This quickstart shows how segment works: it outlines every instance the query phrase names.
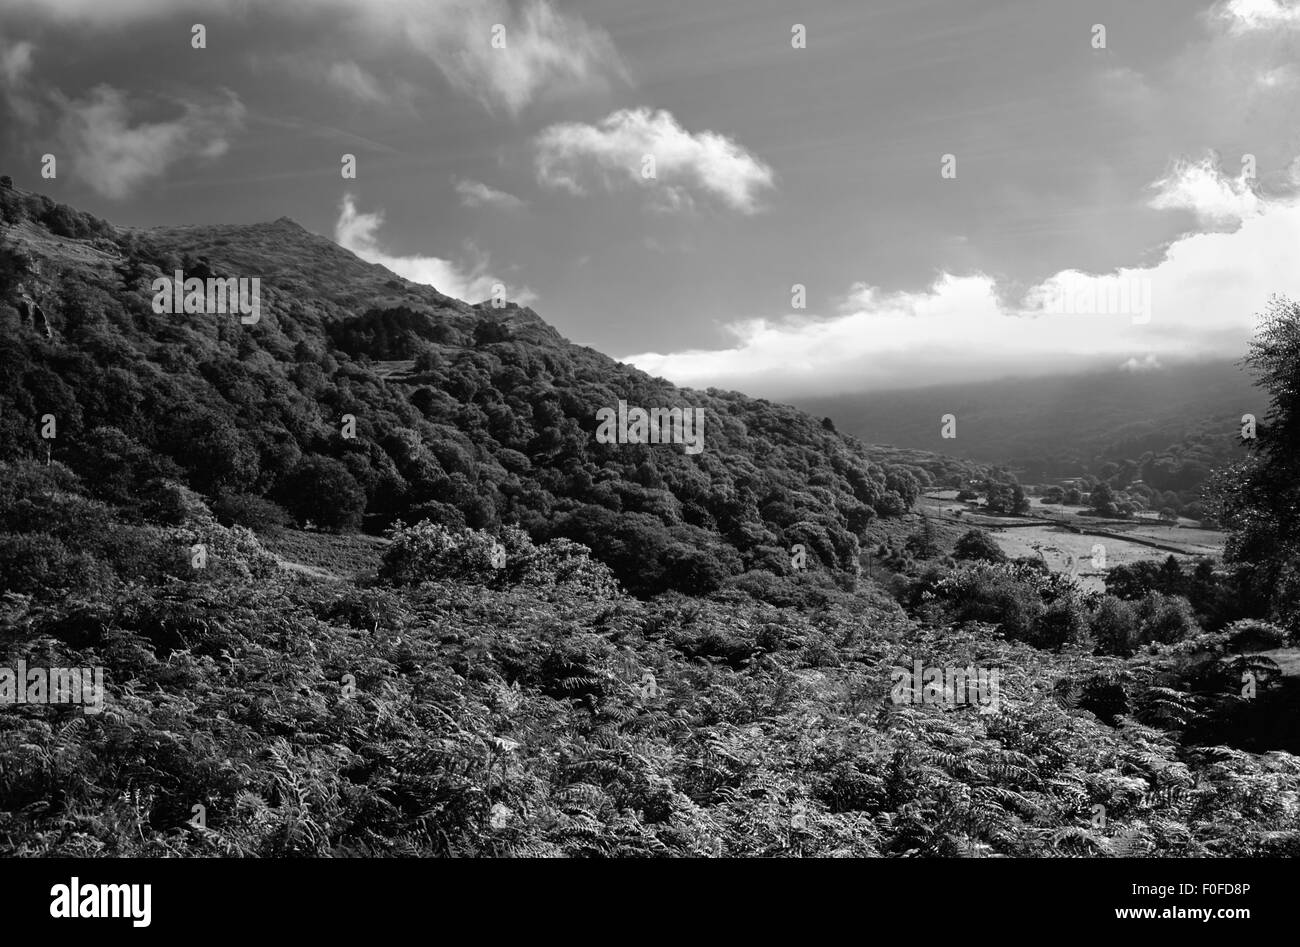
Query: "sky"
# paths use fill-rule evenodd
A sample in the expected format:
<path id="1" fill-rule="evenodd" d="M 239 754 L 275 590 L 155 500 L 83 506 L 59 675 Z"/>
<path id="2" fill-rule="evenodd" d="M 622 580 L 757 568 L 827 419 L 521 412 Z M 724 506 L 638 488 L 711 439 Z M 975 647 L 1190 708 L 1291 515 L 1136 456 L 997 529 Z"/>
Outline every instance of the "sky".
<path id="1" fill-rule="evenodd" d="M 500 285 L 570 338 L 682 384 L 788 398 L 1102 368 L 1156 371 L 1184 360 L 1240 356 L 1271 294 L 1300 295 L 1300 0 L 806 0 L 0 0 L 0 168 L 18 183 L 125 225 L 256 222 L 288 216 L 372 261 L 474 303 Z M 40 177 L 45 154 L 56 156 L 56 178 Z M 343 177 L 343 155 L 355 156 L 356 177 Z"/>

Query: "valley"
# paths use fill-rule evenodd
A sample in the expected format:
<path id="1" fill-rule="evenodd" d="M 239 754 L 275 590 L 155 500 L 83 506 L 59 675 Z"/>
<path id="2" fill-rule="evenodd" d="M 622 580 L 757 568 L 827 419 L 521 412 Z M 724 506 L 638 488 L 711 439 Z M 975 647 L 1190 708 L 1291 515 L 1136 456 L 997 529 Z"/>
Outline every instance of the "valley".
<path id="1" fill-rule="evenodd" d="M 105 713 L 71 723 L 69 707 L 25 705 L 0 715 L 0 853 L 31 856 L 493 857 L 1104 856 L 1141 849 L 1157 855 L 1284 856 L 1300 852 L 1300 817 L 1273 800 L 1300 790 L 1292 728 L 1262 719 L 1293 702 L 1294 639 L 1268 577 L 1235 564 L 1189 576 L 1194 560 L 1222 552 L 1223 535 L 1190 519 L 1148 520 L 1204 511 L 1187 498 L 1218 447 L 1147 458 L 1144 472 L 1102 464 L 1088 488 L 1137 515 L 1113 520 L 1043 503 L 992 462 L 858 440 L 832 418 L 728 390 L 682 388 L 566 340 L 528 308 L 471 306 L 405 280 L 290 222 L 127 231 L 42 197 L 0 189 L 0 353 L 0 665 L 104 667 Z M 256 324 L 155 313 L 149 281 L 179 268 L 226 278 L 257 267 L 269 305 Z M 700 452 L 599 437 L 596 411 L 623 402 L 708 417 Z M 891 699 L 891 672 L 919 666 L 997 674 L 997 708 Z M 1102 543 L 1108 569 L 1157 560 L 1108 594 L 1091 555 Z M 115 245 L 110 267 L 88 263 L 95 239 Z M 1261 699 L 1243 708 L 1240 681 L 1248 670 Z M 37 298 L 49 321 L 35 325 L 23 294 Z M 1208 788 L 1199 796 L 1164 791 L 1195 780 Z M 40 437 L 45 416 L 58 418 L 57 438 Z M 1089 820 L 1096 804 L 1111 814 L 1103 828 Z"/>
<path id="2" fill-rule="evenodd" d="M 1030 497 L 1030 510 L 1021 516 L 999 516 L 982 513 L 977 505 L 956 500 L 957 490 L 927 492 L 919 507 L 946 522 L 960 522 L 987 529 L 1008 558 L 1039 557 L 1051 571 L 1074 576 L 1085 589 L 1105 592 L 1104 573 L 1115 566 L 1172 555 L 1185 567 L 1193 566 L 1200 558 L 1222 558 L 1226 533 L 1202 527 L 1187 518 L 1174 525 L 1148 519 L 1114 520 L 1088 516 L 1086 507 L 1043 503 L 1040 497 Z M 1093 561 L 1098 545 L 1104 549 L 1104 565 Z"/>

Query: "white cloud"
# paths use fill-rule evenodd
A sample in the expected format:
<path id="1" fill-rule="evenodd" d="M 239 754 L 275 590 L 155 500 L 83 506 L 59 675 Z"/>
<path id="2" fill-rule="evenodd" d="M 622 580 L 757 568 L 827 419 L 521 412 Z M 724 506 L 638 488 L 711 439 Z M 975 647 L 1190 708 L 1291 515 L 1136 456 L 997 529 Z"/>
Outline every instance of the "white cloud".
<path id="1" fill-rule="evenodd" d="M 1295 68 L 1288 64 L 1274 68 L 1261 70 L 1257 73 L 1256 82 L 1259 87 L 1266 90 L 1272 90 L 1294 85 L 1297 80 L 1297 74 Z"/>
<path id="2" fill-rule="evenodd" d="M 32 67 L 35 48 L 30 41 L 22 41 L 10 44 L 0 40 L 0 75 L 8 85 L 18 85 L 24 83 L 26 78 Z"/>
<path id="3" fill-rule="evenodd" d="M 378 104 L 386 101 L 387 96 L 378 79 L 351 60 L 332 63 L 326 73 L 326 78 L 329 83 L 360 102 Z"/>
<path id="4" fill-rule="evenodd" d="M 30 124 L 36 120 L 38 113 L 37 105 L 27 95 L 28 78 L 33 68 L 35 47 L 30 41 L 21 41 L 10 44 L 0 38 L 0 78 L 3 82 L 5 102 L 10 110 L 19 121 Z"/>
<path id="5" fill-rule="evenodd" d="M 113 24 L 135 21 L 169 12 L 168 6 L 159 0 L 114 0 L 110 3 L 104 3 L 97 0 L 7 0 L 6 5 L 15 11 L 28 16 L 37 15 L 50 20 L 79 21 L 95 24 Z M 215 0 L 209 6 L 227 8 L 233 7 L 234 3 Z M 202 0 L 190 0 L 188 7 L 195 10 L 201 7 Z M 182 0 L 177 0 L 171 9 L 185 9 L 186 3 Z"/>
<path id="6" fill-rule="evenodd" d="M 1244 170 L 1238 178 L 1228 178 L 1221 171 L 1214 157 L 1209 156 L 1199 161 L 1192 162 L 1180 160 L 1166 176 L 1151 186 L 1157 192 L 1148 205 L 1155 209 L 1184 209 L 1193 211 L 1202 225 L 1215 226 L 1235 224 L 1260 212 L 1262 204 Z"/>
<path id="7" fill-rule="evenodd" d="M 688 133 L 668 111 L 640 108 L 615 111 L 596 125 L 563 122 L 544 129 L 536 138 L 536 168 L 539 181 L 547 186 L 583 195 L 595 181 L 608 190 L 631 185 L 650 189 L 657 208 L 666 210 L 687 209 L 693 206 L 692 192 L 702 192 L 745 214 L 759 211 L 759 195 L 774 185 L 773 169 L 735 142 L 713 131 Z M 645 176 L 646 155 L 654 158 L 654 179 Z"/>
<path id="8" fill-rule="evenodd" d="M 543 92 L 554 93 L 592 87 L 605 87 L 609 78 L 627 76 L 609 35 L 577 17 L 559 11 L 547 0 L 527 0 L 515 8 L 504 0 L 437 0 L 432 11 L 427 0 L 387 0 L 387 4 L 399 18 L 408 41 L 431 58 L 452 84 L 491 108 L 502 108 L 515 115 Z M 505 49 L 492 46 L 494 27 L 502 25 Z"/>
<path id="9" fill-rule="evenodd" d="M 491 187 L 483 183 L 469 179 L 460 179 L 455 182 L 455 189 L 461 200 L 462 205 L 468 207 L 492 207 L 504 209 L 516 209 L 524 206 L 525 202 L 511 194 Z"/>
<path id="10" fill-rule="evenodd" d="M 468 267 L 434 256 L 399 256 L 386 251 L 381 245 L 377 235 L 384 220 L 382 211 L 370 213 L 358 211 L 352 194 L 344 196 L 336 226 L 334 240 L 341 246 L 367 261 L 382 265 L 410 281 L 431 286 L 445 295 L 472 303 L 477 303 L 491 298 L 494 286 L 499 283 L 504 286 L 507 298 L 522 305 L 531 303 L 537 297 L 527 289 L 513 289 L 488 271 L 488 257 L 471 249 L 475 259 Z"/>
<path id="11" fill-rule="evenodd" d="M 1151 316 L 1145 324 L 1134 314 L 1052 314 L 1043 306 L 1057 288 L 1077 280 L 1072 272 L 1057 273 L 1009 304 L 992 277 L 942 275 L 926 290 L 888 294 L 862 283 L 853 286 L 838 314 L 822 319 L 751 319 L 728 326 L 736 342 L 726 349 L 635 354 L 623 360 L 682 385 L 732 387 L 774 398 L 994 379 L 1011 375 L 1055 374 L 1127 363 L 1145 369 L 1179 360 L 1242 355 L 1259 314 L 1274 293 L 1300 299 L 1300 268 L 1294 265 L 1295 247 L 1300 246 L 1300 198 L 1269 200 L 1231 232 L 1191 233 L 1174 242 L 1158 264 L 1118 270 L 1110 279 L 1150 289 Z"/>
<path id="12" fill-rule="evenodd" d="M 1133 373 L 1149 371 L 1155 371 L 1163 369 L 1163 365 L 1157 357 L 1152 353 L 1147 353 L 1144 358 L 1131 357 L 1119 366 L 1123 370 Z"/>
<path id="13" fill-rule="evenodd" d="M 232 16 L 264 16 L 269 20 L 286 18 L 294 22 L 273 28 L 294 30 L 308 18 L 325 26 L 336 47 L 344 42 L 349 50 L 362 49 L 387 65 L 403 65 L 394 52 L 413 52 L 434 64 L 453 86 L 494 110 L 500 109 L 515 115 L 540 96 L 590 89 L 606 89 L 612 79 L 626 80 L 627 72 L 608 34 L 575 15 L 560 11 L 551 0 L 276 0 L 263 8 L 238 0 L 4 0 L 11 9 L 48 20 L 75 21 L 98 27 L 118 27 L 143 21 L 201 15 L 208 19 Z M 381 88 L 359 63 L 343 62 L 326 73 L 330 82 L 364 101 L 376 101 Z M 504 26 L 504 49 L 492 46 L 495 26 Z"/>
<path id="14" fill-rule="evenodd" d="M 1228 0 L 1215 8 L 1215 15 L 1220 19 L 1227 22 L 1231 31 L 1240 32 L 1275 29 L 1282 27 L 1300 28 L 1300 3 L 1283 0 Z"/>
<path id="15" fill-rule="evenodd" d="M 230 136 L 242 127 L 245 110 L 237 95 L 227 90 L 222 98 L 212 103 L 184 102 L 181 116 L 167 121 L 131 123 L 132 105 L 124 92 L 105 84 L 93 88 L 88 98 L 73 100 L 56 91 L 51 97 L 59 109 L 60 139 L 68 150 L 75 173 L 101 195 L 116 199 L 127 197 L 145 182 L 161 175 L 175 162 L 188 158 L 210 159 L 221 156 L 228 148 Z"/>

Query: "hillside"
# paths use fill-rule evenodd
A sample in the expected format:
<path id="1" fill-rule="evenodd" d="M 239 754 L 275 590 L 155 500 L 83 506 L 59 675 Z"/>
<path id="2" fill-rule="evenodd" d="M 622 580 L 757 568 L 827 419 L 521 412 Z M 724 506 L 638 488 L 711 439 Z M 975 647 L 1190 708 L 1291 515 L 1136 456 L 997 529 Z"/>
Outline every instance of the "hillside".
<path id="1" fill-rule="evenodd" d="M 1245 455 L 1238 438 L 1243 413 L 1263 418 L 1265 400 L 1236 361 L 1224 361 L 1173 366 L 1136 372 L 1122 370 L 1045 378 L 1027 378 L 840 397 L 797 399 L 800 408 L 832 417 L 841 430 L 871 442 L 945 453 L 983 463 L 1008 465 L 1030 482 L 1096 473 L 1106 462 L 1141 461 L 1145 454 L 1152 467 L 1188 467 L 1186 482 L 1201 482 L 1209 468 L 1239 460 Z M 957 416 L 957 437 L 942 438 L 940 418 L 949 412 Z"/>
<path id="2" fill-rule="evenodd" d="M 0 653 L 0 854 L 48 856 L 971 856 L 1295 855 L 1300 852 L 1300 747 L 1290 638 L 1213 562 L 1129 565 L 1101 595 L 1027 561 L 1007 561 L 980 530 L 920 515 L 921 490 L 988 474 L 979 464 L 905 448 L 876 449 L 797 409 L 732 392 L 681 389 L 565 340 L 528 308 L 466 305 L 362 262 L 291 223 L 127 231 L 28 193 L 0 191 Z M 261 277 L 261 315 L 155 313 L 149 285 L 180 267 L 188 276 Z M 596 412 L 619 404 L 704 412 L 700 445 L 604 442 Z M 99 683 L 66 693 L 19 684 L 17 669 L 98 671 Z M 1240 696 L 1243 672 L 1260 690 Z"/>
<path id="3" fill-rule="evenodd" d="M 683 390 L 564 340 L 528 308 L 468 305 L 402 279 L 285 220 L 259 225 L 119 231 L 15 190 L 0 196 L 9 228 L 11 277 L 0 293 L 7 359 L 4 457 L 51 455 L 85 472 L 121 453 L 148 455 L 144 479 L 170 474 L 210 499 L 227 522 L 261 526 L 287 517 L 324 528 L 381 530 L 397 520 L 427 519 L 482 528 L 517 522 L 537 538 L 555 534 L 587 543 L 639 592 L 678 587 L 706 591 L 749 568 L 789 571 L 790 547 L 802 543 L 829 571 L 851 576 L 872 519 L 904 513 L 931 479 L 974 468 L 931 456 L 877 464 L 866 447 L 791 408 L 729 392 Z M 178 270 L 188 276 L 261 278 L 261 318 L 246 326 L 234 316 L 155 314 L 149 286 Z M 706 448 L 697 458 L 677 445 L 597 444 L 597 411 L 620 403 L 704 411 Z M 38 301 L 54 335 L 33 332 L 19 310 L 23 292 Z M 101 498 L 124 499 L 144 484 L 88 477 Z M 81 266 L 79 252 L 92 242 L 118 254 L 112 267 Z M 58 434 L 47 446 L 37 434 L 46 412 L 57 418 Z"/>

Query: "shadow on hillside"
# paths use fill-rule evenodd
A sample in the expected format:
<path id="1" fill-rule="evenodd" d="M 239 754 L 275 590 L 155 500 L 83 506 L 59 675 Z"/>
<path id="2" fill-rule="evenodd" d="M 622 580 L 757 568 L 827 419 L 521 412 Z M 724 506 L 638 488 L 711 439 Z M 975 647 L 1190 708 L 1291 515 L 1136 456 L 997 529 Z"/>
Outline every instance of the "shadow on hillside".
<path id="1" fill-rule="evenodd" d="M 1278 679 L 1251 700 L 1235 702 L 1207 715 L 1188 727 L 1184 734 L 1184 741 L 1194 745 L 1224 745 L 1249 752 L 1262 753 L 1274 750 L 1283 750 L 1293 754 L 1300 754 L 1300 678 L 1287 676 Z"/>

